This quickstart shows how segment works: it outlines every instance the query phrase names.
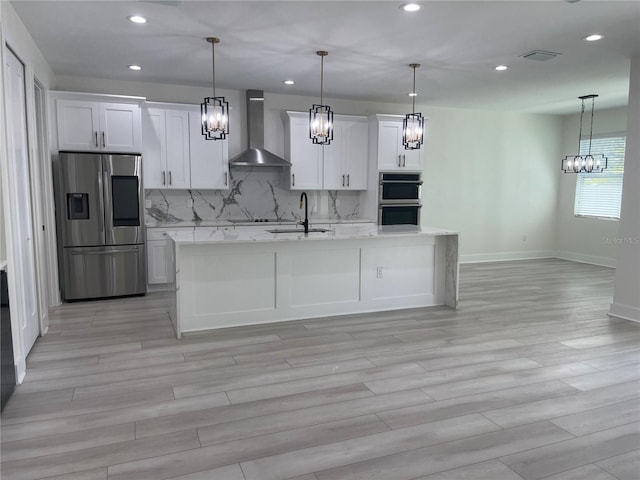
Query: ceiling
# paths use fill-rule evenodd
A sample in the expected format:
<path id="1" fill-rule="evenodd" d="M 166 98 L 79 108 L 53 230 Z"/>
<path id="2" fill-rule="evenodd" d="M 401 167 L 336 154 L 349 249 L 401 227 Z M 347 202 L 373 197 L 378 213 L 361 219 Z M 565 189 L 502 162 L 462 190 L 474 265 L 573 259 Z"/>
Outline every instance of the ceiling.
<path id="1" fill-rule="evenodd" d="M 620 106 L 627 104 L 630 58 L 640 51 L 640 1 L 583 0 L 575 3 L 559 0 L 533 1 L 423 1 L 421 11 L 410 14 L 400 9 L 401 1 L 47 1 L 15 0 L 11 2 L 56 75 L 92 77 L 197 86 L 211 86 L 211 48 L 204 37 L 217 35 L 222 41 L 216 48 L 216 86 L 236 90 L 261 89 L 267 92 L 302 95 L 319 95 L 320 59 L 314 52 L 322 49 L 330 51 L 325 60 L 324 88 L 326 97 L 411 103 L 407 94 L 412 88 L 411 62 L 423 65 L 415 71 L 419 104 L 447 107 L 561 114 L 579 111 L 579 95 L 597 93 L 596 109 Z M 533 50 L 551 51 L 562 55 L 544 62 L 522 59 L 521 55 Z M 144 15 L 149 21 L 142 26 L 128 22 L 128 15 Z M 605 34 L 604 40 L 586 43 L 582 38 L 591 33 Z M 496 72 L 493 67 L 502 63 L 510 66 L 506 72 Z M 143 66 L 138 73 L 126 68 L 132 63 Z M 282 84 L 285 79 L 295 79 L 293 87 Z"/>

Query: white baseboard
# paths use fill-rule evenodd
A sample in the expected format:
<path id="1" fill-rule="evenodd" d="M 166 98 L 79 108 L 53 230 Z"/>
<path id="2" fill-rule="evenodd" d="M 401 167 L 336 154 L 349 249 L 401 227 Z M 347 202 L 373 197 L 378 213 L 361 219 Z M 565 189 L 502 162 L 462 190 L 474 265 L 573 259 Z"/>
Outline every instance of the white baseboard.
<path id="1" fill-rule="evenodd" d="M 633 306 L 625 305 L 617 303 L 610 303 L 610 309 L 608 315 L 619 318 L 635 322 L 640 323 L 640 308 Z"/>
<path id="2" fill-rule="evenodd" d="M 554 256 L 561 259 L 590 264 L 608 267 L 615 268 L 616 264 L 616 260 L 610 257 L 606 257 L 587 255 L 579 253 L 566 251 L 556 251 Z"/>
<path id="3" fill-rule="evenodd" d="M 483 254 L 472 254 L 460 255 L 460 263 L 473 263 L 496 262 L 520 260 L 540 259 L 547 258 L 552 258 L 556 256 L 553 251 L 517 251 L 513 252 L 502 252 Z"/>

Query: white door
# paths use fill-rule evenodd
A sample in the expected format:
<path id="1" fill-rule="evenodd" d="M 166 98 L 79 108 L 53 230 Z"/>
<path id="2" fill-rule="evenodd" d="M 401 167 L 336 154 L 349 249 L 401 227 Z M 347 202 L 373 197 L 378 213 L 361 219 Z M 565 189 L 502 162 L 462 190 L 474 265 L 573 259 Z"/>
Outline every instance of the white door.
<path id="1" fill-rule="evenodd" d="M 345 157 L 344 153 L 345 139 L 345 135 L 348 129 L 346 124 L 335 119 L 334 124 L 334 138 L 330 144 L 322 146 L 323 154 L 323 188 L 327 190 L 341 190 L 346 189 L 346 173 L 344 167 Z M 317 147 L 312 144 L 311 148 Z"/>
<path id="2" fill-rule="evenodd" d="M 378 128 L 378 169 L 387 171 L 390 170 L 398 170 L 402 168 L 402 157 L 399 148 L 402 142 L 402 123 L 387 121 L 380 121 Z"/>
<path id="3" fill-rule="evenodd" d="M 349 127 L 344 133 L 345 137 L 345 146 L 344 150 L 346 179 L 347 188 L 353 190 L 367 190 L 368 158 L 368 125 L 364 122 L 352 122 Z"/>
<path id="4" fill-rule="evenodd" d="M 133 104 L 105 103 L 99 103 L 100 125 L 101 129 L 99 137 L 99 143 L 102 151 L 113 152 L 140 153 L 142 146 L 142 140 L 140 114 L 140 106 Z"/>
<path id="5" fill-rule="evenodd" d="M 290 156 L 289 160 L 292 164 L 291 171 L 291 190 L 321 190 L 323 187 L 323 149 L 322 145 L 313 144 L 309 136 L 309 125 L 307 116 L 302 118 L 290 118 L 290 144 L 289 148 Z"/>
<path id="6" fill-rule="evenodd" d="M 31 349 L 39 333 L 39 329 L 35 265 L 29 168 L 26 108 L 26 94 L 24 66 L 8 47 L 4 46 L 5 72 L 5 89 L 8 162 L 9 168 L 11 230 L 13 239 L 13 267 L 16 280 L 16 296 L 18 304 L 15 310 L 20 330 L 24 359 Z"/>
<path id="7" fill-rule="evenodd" d="M 189 111 L 190 158 L 191 189 L 229 189 L 228 150 L 228 140 L 216 140 L 218 141 L 207 140 L 201 133 L 200 125 L 201 121 L 201 115 L 200 111 Z"/>
<path id="8" fill-rule="evenodd" d="M 168 175 L 166 171 L 166 142 L 165 119 L 165 111 L 162 109 L 149 108 L 143 110 L 142 115 L 143 141 L 142 158 L 143 164 L 143 181 L 145 189 L 162 189 L 167 188 L 168 182 Z"/>
<path id="9" fill-rule="evenodd" d="M 58 99 L 56 103 L 59 150 L 80 151 L 96 151 L 100 150 L 99 114 L 98 106 L 95 102 Z"/>
<path id="10" fill-rule="evenodd" d="M 165 188 L 176 189 L 189 189 L 191 176 L 190 172 L 189 127 L 189 114 L 185 111 L 166 109 L 166 148 L 167 176 Z"/>

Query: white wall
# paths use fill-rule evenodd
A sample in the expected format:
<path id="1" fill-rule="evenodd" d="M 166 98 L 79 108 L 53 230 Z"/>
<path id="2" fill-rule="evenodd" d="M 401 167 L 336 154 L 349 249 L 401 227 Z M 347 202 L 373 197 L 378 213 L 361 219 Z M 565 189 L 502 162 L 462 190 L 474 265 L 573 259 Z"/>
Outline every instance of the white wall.
<path id="1" fill-rule="evenodd" d="M 556 247 L 558 256 L 562 258 L 615 267 L 616 261 L 616 244 L 614 240 L 618 233 L 619 221 L 613 220 L 578 217 L 574 216 L 574 209 L 576 182 L 576 174 L 563 174 L 560 169 L 561 159 L 566 155 L 577 155 L 580 114 L 565 116 L 562 127 L 564 139 L 562 154 L 557 157 L 555 167 L 560 178 L 557 213 L 556 238 Z M 627 128 L 627 107 L 597 111 L 597 98 L 593 130 L 594 134 L 626 132 Z M 583 122 L 583 131 L 589 126 L 590 118 L 586 113 Z"/>
<path id="2" fill-rule="evenodd" d="M 629 93 L 629 107 L 627 120 L 628 132 L 626 143 L 623 186 L 620 223 L 618 235 L 619 243 L 617 253 L 617 265 L 613 301 L 610 308 L 611 315 L 640 322 L 640 167 L 640 52 L 632 58 Z"/>
<path id="3" fill-rule="evenodd" d="M 0 1 L 0 59 L 4 65 L 2 57 L 5 42 L 25 66 L 26 107 L 28 136 L 31 147 L 35 145 L 34 77 L 38 79 L 45 88 L 49 88 L 54 82 L 54 74 L 30 35 L 8 1 Z M 5 112 L 4 90 L 2 89 L 0 108 L 0 158 L 2 209 L 5 220 L 2 230 L 8 266 L 8 281 L 10 301 L 15 312 L 12 316 L 14 355 L 18 382 L 21 383 L 26 371 L 26 356 L 28 352 L 23 351 L 18 325 L 24 313 L 19 310 L 22 303 L 17 299 L 24 293 L 17 290 L 15 274 L 13 268 L 15 255 L 23 245 L 13 243 L 10 225 L 6 222 L 10 211 L 16 211 L 21 215 L 30 217 L 32 213 L 24 210 L 24 205 L 17 203 L 9 194 L 10 171 L 8 161 L 6 132 L 4 127 L 6 119 Z M 42 192 L 46 192 L 45 183 L 49 187 L 51 167 L 48 158 L 44 165 L 38 165 L 34 158 L 34 149 L 29 150 L 31 176 L 36 175 L 31 189 L 45 196 Z M 43 306 L 42 292 L 47 281 L 46 272 L 43 266 L 46 261 L 42 252 L 38 252 L 36 260 L 38 271 L 38 295 L 40 328 L 45 332 L 48 325 L 48 313 Z M 52 202 L 48 199 L 41 204 L 35 203 L 37 209 L 35 215 L 38 226 L 46 224 L 46 233 L 53 232 L 55 227 L 52 221 Z M 44 178 L 42 186 L 39 182 L 41 172 Z M 34 230 L 42 235 L 41 227 Z"/>
<path id="4" fill-rule="evenodd" d="M 4 148 L 1 146 L 6 144 L 6 136 L 4 126 L 4 90 L 2 70 L 3 60 L 1 45 L 0 46 L 0 264 L 6 262 L 7 257 L 6 250 L 5 229 L 4 225 L 3 190 L 3 171 L 6 165 Z M 0 40 L 3 36 L 2 33 L 3 27 L 2 12 L 3 10 L 0 4 Z"/>
<path id="5" fill-rule="evenodd" d="M 557 203 L 558 181 L 557 161 L 562 151 L 561 117 L 548 115 L 504 113 L 428 107 L 418 105 L 417 109 L 430 118 L 425 150 L 426 161 L 424 173 L 422 224 L 461 230 L 461 252 L 463 260 L 474 261 L 552 256 L 555 242 L 555 208 Z M 72 77 L 57 77 L 56 89 L 65 90 L 145 96 L 148 100 L 199 104 L 210 91 L 206 88 Z M 317 98 L 311 97 L 265 93 L 265 148 L 279 155 L 284 153 L 284 127 L 281 116 L 284 110 L 306 111 Z M 228 90 L 222 92 L 230 102 L 232 118 L 229 153 L 232 157 L 246 147 L 244 92 Z M 327 99 L 335 114 L 368 115 L 378 113 L 405 114 L 410 107 L 409 101 L 404 105 L 332 99 Z"/>

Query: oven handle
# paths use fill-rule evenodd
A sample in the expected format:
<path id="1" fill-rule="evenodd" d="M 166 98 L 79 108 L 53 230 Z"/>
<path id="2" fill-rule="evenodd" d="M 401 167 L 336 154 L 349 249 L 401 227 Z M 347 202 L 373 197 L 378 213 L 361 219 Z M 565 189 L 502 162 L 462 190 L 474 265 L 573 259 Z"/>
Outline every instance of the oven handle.
<path id="1" fill-rule="evenodd" d="M 422 185 L 424 181 L 402 180 L 380 180 L 379 183 L 380 185 L 389 184 L 411 184 Z"/>
<path id="2" fill-rule="evenodd" d="M 379 204 L 379 209 L 382 209 L 386 207 L 413 207 L 422 208 L 422 204 L 410 203 L 386 203 L 384 204 Z"/>

